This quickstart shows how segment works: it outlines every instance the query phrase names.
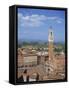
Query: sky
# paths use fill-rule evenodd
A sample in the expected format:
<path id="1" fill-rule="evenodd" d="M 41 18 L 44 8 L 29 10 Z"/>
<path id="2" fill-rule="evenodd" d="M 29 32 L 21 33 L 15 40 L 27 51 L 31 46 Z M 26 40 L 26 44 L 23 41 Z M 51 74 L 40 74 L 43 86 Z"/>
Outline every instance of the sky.
<path id="1" fill-rule="evenodd" d="M 65 40 L 65 11 L 61 10 L 63 11 L 57 10 L 53 10 L 43 9 L 45 10 L 41 9 L 34 9 L 22 8 L 18 8 L 18 15 L 17 13 L 18 17 L 18 40 L 24 40 L 22 41 L 28 40 L 33 41 L 37 41 L 42 40 L 40 41 L 45 41 L 47 42 L 48 40 L 49 28 L 52 27 L 52 30 L 54 34 L 54 42 L 64 42 Z"/>

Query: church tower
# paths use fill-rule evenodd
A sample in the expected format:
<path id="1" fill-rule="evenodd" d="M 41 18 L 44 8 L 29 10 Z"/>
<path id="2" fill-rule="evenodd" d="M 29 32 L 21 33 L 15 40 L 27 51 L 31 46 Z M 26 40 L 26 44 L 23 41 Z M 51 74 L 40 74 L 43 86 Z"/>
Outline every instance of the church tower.
<path id="1" fill-rule="evenodd" d="M 53 61 L 54 57 L 54 51 L 53 53 L 54 45 L 53 46 L 54 39 L 53 30 L 51 26 L 49 29 L 49 35 L 48 39 L 49 45 L 49 52 L 48 50 L 49 54 L 49 61 Z"/>

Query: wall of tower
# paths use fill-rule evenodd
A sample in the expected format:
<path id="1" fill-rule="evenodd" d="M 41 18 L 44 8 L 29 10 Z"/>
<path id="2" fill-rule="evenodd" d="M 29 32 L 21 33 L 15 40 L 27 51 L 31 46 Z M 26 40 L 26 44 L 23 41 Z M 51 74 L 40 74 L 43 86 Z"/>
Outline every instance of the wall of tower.
<path id="1" fill-rule="evenodd" d="M 53 42 L 49 42 L 49 60 L 53 60 L 54 56 L 54 52 L 53 51 L 54 47 Z"/>

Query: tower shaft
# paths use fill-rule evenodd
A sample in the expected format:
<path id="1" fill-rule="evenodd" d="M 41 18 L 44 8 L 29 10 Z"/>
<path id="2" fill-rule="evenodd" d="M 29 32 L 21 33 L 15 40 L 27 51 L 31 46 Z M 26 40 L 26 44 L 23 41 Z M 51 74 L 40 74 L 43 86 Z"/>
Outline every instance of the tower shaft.
<path id="1" fill-rule="evenodd" d="M 49 60 L 53 60 L 54 55 L 53 50 L 53 42 L 49 42 Z"/>
<path id="2" fill-rule="evenodd" d="M 49 60 L 51 60 L 52 61 L 54 57 L 54 51 L 53 53 L 54 44 L 53 46 L 54 38 L 52 28 L 50 28 L 49 31 L 49 44 L 48 42 L 49 46 L 48 44 L 49 48 Z"/>

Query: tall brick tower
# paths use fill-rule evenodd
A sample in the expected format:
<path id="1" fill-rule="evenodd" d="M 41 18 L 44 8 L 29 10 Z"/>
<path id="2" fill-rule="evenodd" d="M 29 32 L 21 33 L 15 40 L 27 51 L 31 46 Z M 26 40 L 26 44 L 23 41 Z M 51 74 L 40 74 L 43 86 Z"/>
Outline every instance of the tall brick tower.
<path id="1" fill-rule="evenodd" d="M 51 76 L 50 77 L 52 78 L 55 77 L 57 71 L 56 70 L 57 69 L 56 60 L 54 55 L 54 33 L 53 33 L 53 30 L 52 27 L 49 28 L 49 37 L 48 37 L 48 49 L 50 49 L 48 50 L 48 54 L 49 54 L 48 66 L 49 65 L 48 71 L 50 73 Z M 51 74 L 53 74 L 51 75 Z M 53 76 L 52 76 L 53 75 Z"/>
<path id="2" fill-rule="evenodd" d="M 55 75 L 55 71 L 56 67 L 54 55 L 54 49 L 53 51 L 54 47 L 54 36 L 52 27 L 49 28 L 48 41 L 48 55 L 49 57 L 47 61 L 46 62 L 46 70 L 47 78 L 53 78 L 53 75 Z"/>
<path id="3" fill-rule="evenodd" d="M 48 39 L 49 43 L 49 52 L 48 50 L 49 54 L 49 61 L 51 61 L 52 62 L 54 58 L 54 54 L 53 50 L 54 46 L 53 48 L 54 44 L 53 46 L 54 39 L 53 30 L 51 26 L 49 29 L 49 35 Z"/>

